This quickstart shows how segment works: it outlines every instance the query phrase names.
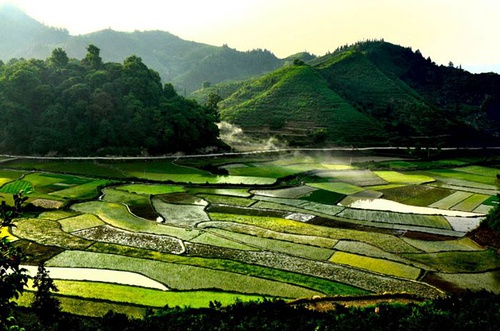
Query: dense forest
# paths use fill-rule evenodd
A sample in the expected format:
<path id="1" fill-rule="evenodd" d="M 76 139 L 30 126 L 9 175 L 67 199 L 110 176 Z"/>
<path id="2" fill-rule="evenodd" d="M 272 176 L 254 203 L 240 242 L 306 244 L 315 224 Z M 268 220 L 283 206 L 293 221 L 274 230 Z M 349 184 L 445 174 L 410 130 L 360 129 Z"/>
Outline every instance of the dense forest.
<path id="1" fill-rule="evenodd" d="M 88 45 L 86 56 L 81 60 L 69 59 L 65 51 L 60 48 L 55 49 L 46 61 L 34 59 L 12 59 L 5 64 L 0 61 L 0 149 L 2 153 L 38 155 L 56 154 L 73 155 L 118 155 L 159 154 L 181 151 L 191 151 L 211 146 L 223 146 L 218 136 L 216 103 L 201 105 L 178 95 L 171 84 L 162 84 L 159 74 L 146 66 L 140 57 L 130 56 L 122 63 L 104 63 L 100 55 L 100 49 L 93 45 Z"/>

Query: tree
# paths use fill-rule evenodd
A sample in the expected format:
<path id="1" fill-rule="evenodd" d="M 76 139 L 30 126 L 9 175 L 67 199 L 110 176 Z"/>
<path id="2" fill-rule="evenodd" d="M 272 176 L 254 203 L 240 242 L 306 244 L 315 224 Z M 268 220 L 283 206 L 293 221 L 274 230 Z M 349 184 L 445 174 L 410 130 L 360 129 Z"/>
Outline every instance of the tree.
<path id="1" fill-rule="evenodd" d="M 219 95 L 215 93 L 211 92 L 212 93 L 209 93 L 207 102 L 205 103 L 205 107 L 207 110 L 207 114 L 210 114 L 214 116 L 214 122 L 220 122 L 220 115 L 218 109 L 218 104 L 221 100 L 222 102 L 222 97 Z"/>
<path id="2" fill-rule="evenodd" d="M 82 61 L 82 63 L 91 67 L 95 69 L 97 69 L 101 68 L 103 64 L 102 59 L 100 56 L 100 49 L 91 43 L 87 48 L 87 53 L 85 57 Z"/>
<path id="3" fill-rule="evenodd" d="M 33 287 L 37 289 L 33 300 L 31 306 L 34 311 L 37 315 L 42 323 L 46 324 L 53 321 L 61 311 L 59 299 L 52 297 L 52 292 L 57 292 L 58 289 L 51 278 L 43 263 L 39 263 L 37 274 L 34 279 L 34 283 Z"/>
<path id="4" fill-rule="evenodd" d="M 1 237 L 0 240 L 0 326 L 1 330 L 7 330 L 15 324 L 12 310 L 16 305 L 14 299 L 17 299 L 24 290 L 28 279 L 27 275 L 25 274 L 26 270 L 20 267 L 21 263 L 25 256 L 20 249 L 13 246 L 7 237 Z M 0 214 L 2 221 L 0 228 L 13 226 L 14 215 L 19 215 L 5 204 L 3 200 L 0 209 Z"/>
<path id="5" fill-rule="evenodd" d="M 481 225 L 483 225 L 498 232 L 500 232 L 500 204 L 498 204 L 492 209 L 491 209 L 487 216 L 481 223 Z M 497 194 L 497 197 L 500 202 L 500 194 Z"/>
<path id="6" fill-rule="evenodd" d="M 52 51 L 52 56 L 48 59 L 50 64 L 51 64 L 56 67 L 63 67 L 67 65 L 69 61 L 69 59 L 65 51 L 61 48 L 57 48 Z"/>

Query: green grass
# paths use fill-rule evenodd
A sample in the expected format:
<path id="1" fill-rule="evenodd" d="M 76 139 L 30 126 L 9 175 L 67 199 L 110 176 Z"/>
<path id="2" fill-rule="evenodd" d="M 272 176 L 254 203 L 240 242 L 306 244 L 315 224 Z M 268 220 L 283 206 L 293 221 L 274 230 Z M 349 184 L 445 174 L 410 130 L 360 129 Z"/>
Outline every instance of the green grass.
<path id="1" fill-rule="evenodd" d="M 33 191 L 33 187 L 31 183 L 25 180 L 23 180 L 19 179 L 5 184 L 0 188 L 0 192 L 10 194 L 17 194 L 22 191 L 25 193 L 29 193 Z"/>
<path id="2" fill-rule="evenodd" d="M 130 206 L 149 205 L 150 203 L 149 196 L 142 194 L 132 193 L 128 191 L 108 187 L 103 190 L 104 195 L 103 200 L 107 202 L 123 203 Z"/>
<path id="3" fill-rule="evenodd" d="M 348 240 L 339 240 L 333 248 L 336 250 L 365 256 L 384 259 L 394 261 L 400 262 L 408 264 L 408 260 L 403 258 L 396 254 L 390 253 L 372 245 L 363 242 Z"/>
<path id="4" fill-rule="evenodd" d="M 500 257 L 494 249 L 489 249 L 482 251 L 464 251 L 442 252 L 422 254 L 404 254 L 402 255 L 408 258 L 430 266 L 440 271 L 449 273 L 472 272 L 483 272 L 489 270 L 498 269 L 500 266 Z"/>
<path id="5" fill-rule="evenodd" d="M 49 210 L 51 211 L 46 211 L 39 214 L 38 218 L 43 219 L 54 220 L 58 220 L 70 217 L 77 215 L 77 213 L 73 211 L 61 210 Z"/>
<path id="6" fill-rule="evenodd" d="M 286 283 L 293 284 L 320 292 L 329 295 L 344 294 L 342 295 L 359 294 L 366 294 L 367 292 L 347 284 L 339 283 L 322 278 L 257 265 L 240 262 L 235 260 L 189 256 L 183 256 L 156 252 L 135 248 L 109 244 L 96 243 L 90 249 L 95 251 L 106 252 L 114 254 L 120 254 L 135 257 L 145 258 L 174 263 L 191 265 L 218 270 L 226 270 L 246 275 L 254 276 Z"/>
<path id="7" fill-rule="evenodd" d="M 374 171 L 375 174 L 380 177 L 384 180 L 389 183 L 394 183 L 417 184 L 421 184 L 425 183 L 434 182 L 435 180 L 434 178 L 426 175 L 417 174 L 413 173 L 405 173 L 393 171 Z"/>
<path id="8" fill-rule="evenodd" d="M 56 293 L 55 297 L 60 301 L 62 311 L 72 314 L 93 317 L 101 317 L 110 311 L 113 311 L 117 313 L 121 313 L 133 318 L 143 318 L 148 308 L 130 304 L 96 300 L 92 299 L 86 299 L 79 297 L 73 297 L 58 295 Z M 16 301 L 19 306 L 28 307 L 30 306 L 34 298 L 34 292 L 25 291 Z"/>
<path id="9" fill-rule="evenodd" d="M 350 266 L 367 270 L 372 272 L 405 278 L 416 280 L 420 274 L 420 269 L 411 266 L 396 262 L 383 259 L 364 256 L 343 252 L 336 252 L 330 259 L 329 261 L 334 263 L 345 264 Z"/>
<path id="10" fill-rule="evenodd" d="M 452 209 L 456 210 L 465 211 L 472 211 L 480 205 L 486 200 L 490 197 L 487 195 L 477 194 L 473 194 L 473 195 L 467 198 L 459 203 L 455 205 L 454 205 Z"/>
<path id="11" fill-rule="evenodd" d="M 202 244 L 211 245 L 211 246 L 220 247 L 239 250 L 257 250 L 258 248 L 248 245 L 242 241 L 235 240 L 230 236 L 222 236 L 212 232 L 213 231 L 207 231 L 202 233 L 197 237 L 192 239 L 191 242 Z"/>
<path id="12" fill-rule="evenodd" d="M 290 167 L 286 167 L 273 165 L 248 164 L 246 166 L 238 167 L 226 167 L 230 175 L 235 176 L 255 176 L 259 177 L 280 178 L 296 174 L 302 171 L 291 169 Z"/>
<path id="13" fill-rule="evenodd" d="M 334 171 L 324 171 L 316 172 L 317 176 L 330 179 L 330 181 L 338 181 L 351 184 L 357 186 L 365 186 L 382 185 L 387 183 L 385 181 L 371 171 L 362 169 L 350 169 L 352 170 Z"/>
<path id="14" fill-rule="evenodd" d="M 172 193 L 185 192 L 185 188 L 181 186 L 169 185 L 147 184 L 131 184 L 127 185 L 124 185 L 116 187 L 117 190 L 121 190 L 126 191 L 133 193 L 145 195 L 152 195 L 165 194 Z"/>
<path id="15" fill-rule="evenodd" d="M 166 224 L 167 224 L 179 227 L 193 227 L 196 223 L 209 220 L 209 218 L 205 210 L 205 205 L 198 205 L 178 204 L 166 203 L 160 199 L 156 198 L 152 200 L 153 206 L 158 213 L 164 218 Z"/>
<path id="16" fill-rule="evenodd" d="M 455 179 L 467 181 L 494 186 L 497 185 L 496 178 L 496 173 L 492 177 L 491 173 L 494 170 L 489 171 L 485 171 L 485 168 L 481 167 L 465 167 L 467 168 L 447 169 L 437 169 L 428 172 L 431 174 L 435 174 L 439 176 Z M 474 169 L 480 172 L 479 174 L 474 172 L 473 173 Z"/>
<path id="17" fill-rule="evenodd" d="M 411 160 L 413 161 L 405 160 L 397 160 L 377 162 L 377 166 L 386 168 L 390 168 L 396 170 L 414 170 L 434 168 L 459 166 L 464 165 L 477 160 L 471 160 L 449 159 L 445 159 L 441 160 L 429 161 L 425 161 Z"/>
<path id="18" fill-rule="evenodd" d="M 120 302 L 153 307 L 163 307 L 168 304 L 170 307 L 181 306 L 188 306 L 194 308 L 208 307 L 210 301 L 218 301 L 225 305 L 233 304 L 236 300 L 247 301 L 254 301 L 261 300 L 263 297 L 259 295 L 254 295 L 222 292 L 218 291 L 164 291 L 137 287 L 106 283 L 90 282 L 55 280 L 55 284 L 59 290 L 59 294 L 76 297 L 81 297 L 89 299 L 108 300 L 114 302 Z"/>
<path id="19" fill-rule="evenodd" d="M 335 205 L 336 204 L 345 197 L 345 196 L 346 195 L 335 192 L 320 189 L 312 192 L 300 198 L 300 199 L 318 203 Z"/>
<path id="20" fill-rule="evenodd" d="M 224 238 L 228 238 L 236 242 L 244 243 L 250 246 L 263 250 L 267 250 L 284 253 L 309 259 L 316 260 L 327 260 L 333 254 L 333 250 L 329 249 L 299 244 L 268 238 L 263 238 L 246 234 L 236 233 L 230 231 L 219 229 L 214 229 L 209 232 Z"/>
<path id="21" fill-rule="evenodd" d="M 51 195 L 64 198 L 77 199 L 87 199 L 97 197 L 100 193 L 98 189 L 114 182 L 106 180 L 96 180 L 91 182 L 79 185 L 51 193 Z"/>
<path id="22" fill-rule="evenodd" d="M 354 143 L 369 135 L 374 139 L 381 131 L 379 127 L 358 111 L 337 94 L 330 89 L 326 80 L 314 69 L 308 66 L 288 66 L 272 73 L 260 77 L 253 81 L 248 83 L 235 93 L 223 101 L 221 115 L 224 120 L 249 127 L 260 127 L 268 125 L 273 129 L 278 130 L 282 129 L 286 123 L 292 123 L 298 121 L 306 121 L 310 123 L 308 127 L 323 126 L 328 126 L 328 137 L 330 141 L 343 142 L 349 141 Z M 301 140 L 310 138 L 306 130 L 302 130 Z M 284 134 L 288 133 L 284 129 Z"/>
<path id="23" fill-rule="evenodd" d="M 496 176 L 499 172 L 499 169 L 475 165 L 471 166 L 467 166 L 453 169 L 453 170 L 470 174 L 484 176 L 492 178 L 496 178 Z"/>
<path id="24" fill-rule="evenodd" d="M 446 197 L 438 201 L 437 201 L 429 206 L 430 207 L 442 209 L 450 209 L 456 205 L 469 198 L 473 195 L 472 193 L 460 191 L 457 191 Z"/>
<path id="25" fill-rule="evenodd" d="M 262 196 L 255 196 L 254 198 L 256 199 L 283 205 L 292 206 L 294 211 L 306 213 L 323 216 L 335 216 L 345 208 L 340 206 L 334 205 L 328 205 L 309 201 L 305 200 L 293 199 L 277 198 Z M 289 208 L 285 208 L 282 210 L 292 210 Z"/>
<path id="26" fill-rule="evenodd" d="M 375 246 L 389 252 L 399 253 L 406 252 L 420 252 L 400 239 L 394 236 L 381 233 L 376 233 L 346 229 L 332 228 L 307 224 L 301 222 L 289 220 L 281 218 L 271 217 L 262 217 L 215 213 L 209 213 L 211 219 L 215 221 L 227 221 L 246 224 L 260 227 L 274 231 L 295 234 L 322 237 L 339 240 L 354 240 L 364 242 Z"/>
<path id="27" fill-rule="evenodd" d="M 225 222 L 210 221 L 212 222 L 204 222 L 199 224 L 197 228 L 214 228 L 226 230 L 235 233 L 239 233 L 266 238 L 274 239 L 296 243 L 305 245 L 309 245 L 326 248 L 332 248 L 338 241 L 333 239 L 316 236 L 292 234 L 269 230 L 261 227 L 243 224 L 224 221 Z"/>
<path id="28" fill-rule="evenodd" d="M 242 293 L 262 295 L 276 297 L 294 298 L 304 296 L 311 296 L 319 293 L 304 288 L 279 282 L 235 273 L 192 266 L 130 257 L 99 253 L 76 251 L 66 251 L 49 260 L 45 265 L 50 266 L 80 267 L 119 270 L 139 273 L 156 280 L 172 289 L 181 290 L 219 289 L 223 291 L 231 291 Z"/>
<path id="29" fill-rule="evenodd" d="M 248 192 L 248 189 L 240 189 L 234 188 L 236 189 L 226 188 L 214 188 L 196 187 L 192 187 L 188 189 L 189 193 L 194 194 L 201 194 L 222 195 L 227 196 L 246 197 L 250 197 L 251 195 L 252 194 Z"/>
<path id="30" fill-rule="evenodd" d="M 252 194 L 253 193 L 257 195 L 273 197 L 280 198 L 287 198 L 294 199 L 311 193 L 317 189 L 307 186 L 303 185 L 303 186 L 292 187 L 288 188 L 277 189 L 257 190 L 252 190 Z"/>
<path id="31" fill-rule="evenodd" d="M 56 221 L 41 219 L 23 219 L 16 222 L 16 226 L 12 230 L 13 234 L 18 237 L 29 240 L 45 245 L 50 245 L 70 249 L 82 249 L 86 248 L 94 242 L 92 242 L 76 237 L 62 231 L 60 224 Z"/>
<path id="32" fill-rule="evenodd" d="M 209 202 L 209 203 L 216 204 L 234 205 L 237 206 L 248 207 L 256 202 L 255 201 L 251 199 L 240 197 L 228 196 L 211 194 L 207 194 L 199 193 L 201 194 L 197 194 L 197 196 L 202 198 Z"/>
<path id="33" fill-rule="evenodd" d="M 90 214 L 77 215 L 79 216 L 70 217 L 58 220 L 61 225 L 63 232 L 71 232 L 88 228 L 99 226 L 104 224 L 104 222 L 100 220 L 97 216 Z"/>
<path id="34" fill-rule="evenodd" d="M 252 209 L 269 210 L 273 211 L 278 212 L 307 213 L 308 211 L 299 207 L 294 207 L 290 205 L 285 205 L 280 203 L 268 201 L 260 200 L 262 201 L 257 201 L 253 206 L 252 204 Z M 312 211 L 311 214 L 315 214 Z"/>
<path id="35" fill-rule="evenodd" d="M 452 229 L 450 225 L 443 216 L 424 215 L 381 211 L 357 209 L 346 208 L 337 216 L 349 219 L 361 220 L 369 222 L 377 222 L 395 224 L 443 229 L 450 230 Z"/>
<path id="36" fill-rule="evenodd" d="M 499 198 L 496 196 L 491 196 L 483 202 L 484 205 L 495 206 L 499 204 Z"/>
<path id="37" fill-rule="evenodd" d="M 82 213 L 92 214 L 97 216 L 106 223 L 110 225 L 124 230 L 160 234 L 176 237 L 181 239 L 188 240 L 198 235 L 198 232 L 194 230 L 190 231 L 183 229 L 166 225 L 160 224 L 137 217 L 129 213 L 126 206 L 116 203 L 111 203 L 96 201 L 74 204 L 71 208 Z"/>
<path id="38" fill-rule="evenodd" d="M 363 188 L 348 183 L 340 182 L 326 182 L 322 183 L 307 183 L 307 185 L 316 188 L 320 189 L 334 192 L 347 195 L 354 194 L 363 191 Z"/>
<path id="39" fill-rule="evenodd" d="M 7 183 L 15 180 L 20 178 L 22 175 L 26 173 L 27 172 L 16 170 L 8 170 L 0 169 L 0 186 L 2 186 Z"/>
<path id="40" fill-rule="evenodd" d="M 390 200 L 411 205 L 420 206 L 428 206 L 448 196 L 453 193 L 452 191 L 447 189 L 435 187 L 424 185 L 406 185 L 385 189 L 381 189 L 380 192 L 384 193 L 383 197 Z"/>
<path id="41" fill-rule="evenodd" d="M 448 251 L 474 251 L 483 250 L 485 249 L 471 239 L 467 237 L 457 239 L 453 240 L 442 240 L 434 241 L 420 240 L 408 238 L 403 238 L 404 241 L 421 250 L 428 253 L 432 253 Z"/>
<path id="42" fill-rule="evenodd" d="M 17 159 L 8 162 L 8 166 L 21 169 L 33 170 L 34 169 L 42 171 L 60 173 L 67 173 L 88 176 L 94 177 L 93 176 L 117 178 L 121 178 L 125 177 L 122 171 L 112 166 L 110 166 L 96 162 L 88 161 L 53 161 L 37 160 Z"/>

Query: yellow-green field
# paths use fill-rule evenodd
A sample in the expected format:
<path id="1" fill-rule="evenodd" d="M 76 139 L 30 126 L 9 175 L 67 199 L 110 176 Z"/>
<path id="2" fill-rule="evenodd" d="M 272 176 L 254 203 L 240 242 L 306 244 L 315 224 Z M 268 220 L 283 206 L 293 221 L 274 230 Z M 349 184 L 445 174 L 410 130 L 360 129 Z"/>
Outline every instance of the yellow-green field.
<path id="1" fill-rule="evenodd" d="M 4 163 L 7 168 L 0 170 L 0 196 L 12 206 L 14 190 L 25 190 L 30 202 L 46 198 L 47 205 L 16 219 L 12 228 L 2 227 L 0 234 L 29 252 L 29 259 L 24 263 L 34 266 L 41 262 L 52 267 L 105 269 L 136 273 L 169 288 L 165 291 L 132 285 L 86 280 L 56 279 L 63 310 L 97 317 L 110 309 L 141 317 L 147 307 L 180 306 L 205 307 L 212 301 L 230 304 L 237 300 L 245 301 L 266 298 L 294 299 L 304 297 L 394 292 L 408 292 L 428 299 L 465 284 L 452 275 L 471 274 L 488 278 L 488 290 L 500 293 L 500 281 L 491 280 L 491 271 L 500 269 L 499 252 L 481 246 L 450 225 L 454 220 L 441 216 L 440 211 L 467 212 L 479 218 L 485 215 L 478 211 L 493 209 L 500 187 L 496 179 L 497 168 L 479 164 L 469 165 L 464 161 L 436 161 L 434 170 L 432 161 L 397 160 L 369 163 L 370 156 L 351 157 L 270 154 L 253 156 L 228 156 L 223 158 L 140 161 L 52 161 L 20 160 Z M 348 204 L 339 206 L 338 201 L 354 201 L 376 198 L 397 202 L 406 210 L 373 210 Z M 226 169 L 230 175 L 222 176 L 201 169 L 208 164 Z M 431 214 L 414 213 L 412 206 L 433 208 Z M 26 306 L 34 294 L 30 290 L 18 300 Z"/>

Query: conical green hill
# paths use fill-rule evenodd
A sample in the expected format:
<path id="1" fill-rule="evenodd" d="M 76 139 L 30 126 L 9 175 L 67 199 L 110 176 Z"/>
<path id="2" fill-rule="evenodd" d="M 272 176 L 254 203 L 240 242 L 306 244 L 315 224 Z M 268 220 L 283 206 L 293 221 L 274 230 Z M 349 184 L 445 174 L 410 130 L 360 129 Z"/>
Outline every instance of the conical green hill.
<path id="1" fill-rule="evenodd" d="M 375 145 L 382 143 L 386 141 L 385 133 L 377 123 L 357 110 L 331 89 L 328 83 L 316 69 L 308 65 L 299 64 L 285 67 L 246 83 L 221 104 L 221 115 L 222 119 L 239 125 L 248 133 L 271 135 L 279 136 L 292 144 L 305 145 L 327 141 L 333 144 L 344 145 L 353 145 L 364 144 L 368 141 Z"/>

